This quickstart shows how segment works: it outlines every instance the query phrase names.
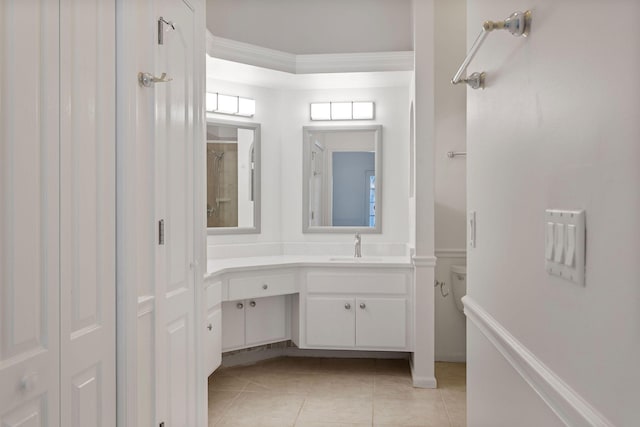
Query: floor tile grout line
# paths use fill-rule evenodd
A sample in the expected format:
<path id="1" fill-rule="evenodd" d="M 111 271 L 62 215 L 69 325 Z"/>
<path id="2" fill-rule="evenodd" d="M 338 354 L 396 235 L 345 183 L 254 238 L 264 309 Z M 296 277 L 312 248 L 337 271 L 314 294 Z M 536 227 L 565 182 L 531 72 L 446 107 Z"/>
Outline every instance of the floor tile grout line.
<path id="1" fill-rule="evenodd" d="M 450 414 L 449 409 L 442 393 L 442 390 L 439 389 L 438 391 L 442 402 L 445 409 L 446 415 L 447 413 L 447 418 L 449 422 L 449 426 L 453 426 L 453 422 Z"/>
<path id="2" fill-rule="evenodd" d="M 298 422 L 303 409 L 307 402 L 307 396 L 306 396 L 303 401 L 302 404 L 299 409 L 295 419 L 294 420 L 293 426 L 295 427 L 295 426 Z"/>
<path id="3" fill-rule="evenodd" d="M 214 426 L 218 424 L 219 424 L 219 422 L 223 420 L 233 403 L 239 398 L 243 391 L 239 391 L 235 397 L 226 405 L 222 412 L 220 419 L 214 423 Z"/>
<path id="4" fill-rule="evenodd" d="M 371 414 L 371 424 L 369 425 L 373 426 L 374 425 L 375 409 L 375 376 L 374 374 L 374 379 L 372 387 L 371 403 L 372 407 Z"/>

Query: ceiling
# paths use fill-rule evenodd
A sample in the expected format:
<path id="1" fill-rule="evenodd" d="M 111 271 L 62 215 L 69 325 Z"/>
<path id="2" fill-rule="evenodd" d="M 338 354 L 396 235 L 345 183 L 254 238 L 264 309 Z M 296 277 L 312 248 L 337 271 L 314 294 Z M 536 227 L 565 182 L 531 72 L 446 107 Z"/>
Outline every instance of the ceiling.
<path id="1" fill-rule="evenodd" d="M 412 71 L 389 71 L 365 72 L 296 74 L 215 58 L 207 55 L 206 61 L 207 71 L 207 79 L 215 79 L 254 86 L 285 89 L 335 89 L 389 87 L 399 87 L 410 86 Z"/>

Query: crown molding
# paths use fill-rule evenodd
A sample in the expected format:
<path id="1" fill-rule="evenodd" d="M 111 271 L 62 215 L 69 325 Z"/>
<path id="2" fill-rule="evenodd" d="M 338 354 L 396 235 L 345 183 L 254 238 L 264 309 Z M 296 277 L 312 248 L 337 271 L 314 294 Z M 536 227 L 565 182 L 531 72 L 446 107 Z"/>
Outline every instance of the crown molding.
<path id="1" fill-rule="evenodd" d="M 296 73 L 301 74 L 347 72 L 371 72 L 394 71 L 408 71 L 413 70 L 413 66 L 414 56 L 412 51 L 399 51 L 395 52 L 379 52 L 359 53 L 296 55 Z"/>
<path id="2" fill-rule="evenodd" d="M 296 55 L 284 52 L 219 37 L 213 35 L 207 30 L 206 52 L 209 56 L 221 59 L 287 72 L 295 74 Z"/>
<path id="3" fill-rule="evenodd" d="M 219 37 L 213 35 L 207 30 L 206 50 L 207 54 L 212 57 L 295 74 L 358 72 L 405 71 L 414 70 L 414 55 L 412 51 L 350 53 L 328 54 L 310 54 L 298 55 Z"/>

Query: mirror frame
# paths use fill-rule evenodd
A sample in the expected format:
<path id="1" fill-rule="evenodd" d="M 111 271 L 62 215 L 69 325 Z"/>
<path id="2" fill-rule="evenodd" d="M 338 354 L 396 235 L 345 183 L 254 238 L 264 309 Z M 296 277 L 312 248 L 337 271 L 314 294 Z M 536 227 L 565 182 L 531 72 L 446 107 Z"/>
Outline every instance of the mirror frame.
<path id="1" fill-rule="evenodd" d="M 303 126 L 303 152 L 302 215 L 302 233 L 335 233 L 350 234 L 358 232 L 364 234 L 382 234 L 382 157 L 382 125 L 346 125 L 342 126 Z M 309 226 L 309 180 L 311 176 L 311 151 L 310 134 L 318 131 L 327 132 L 339 132 L 374 131 L 376 191 L 375 189 L 376 207 L 375 227 L 347 226 Z"/>
<path id="2" fill-rule="evenodd" d="M 254 234 L 261 234 L 261 160 L 261 127 L 260 123 L 218 119 L 219 118 L 207 118 L 206 125 L 233 127 L 240 129 L 249 129 L 254 131 L 254 154 L 255 158 L 254 173 L 254 198 L 253 227 L 207 227 L 207 235 L 214 235 Z M 207 199 L 206 194 L 208 182 L 205 175 L 205 203 Z M 205 149 L 208 142 L 205 139 Z"/>

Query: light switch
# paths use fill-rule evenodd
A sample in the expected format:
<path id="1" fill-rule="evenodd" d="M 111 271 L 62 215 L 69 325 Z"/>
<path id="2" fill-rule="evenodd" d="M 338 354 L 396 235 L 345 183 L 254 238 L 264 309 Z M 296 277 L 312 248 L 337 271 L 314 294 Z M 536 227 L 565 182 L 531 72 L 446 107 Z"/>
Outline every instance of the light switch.
<path id="1" fill-rule="evenodd" d="M 469 246 L 472 248 L 476 248 L 476 226 L 477 228 L 476 219 L 476 211 L 469 211 L 468 216 L 468 222 L 469 226 L 468 231 Z"/>
<path id="2" fill-rule="evenodd" d="M 546 222 L 545 243 L 545 258 L 550 261 L 553 260 L 553 255 L 555 242 L 554 237 L 554 223 L 550 222 Z"/>
<path id="3" fill-rule="evenodd" d="M 573 267 L 574 263 L 575 254 L 576 246 L 576 226 L 569 224 L 567 227 L 567 243 L 566 247 L 564 264 L 569 267 Z"/>
<path id="4" fill-rule="evenodd" d="M 554 224 L 555 232 L 555 239 L 554 258 L 555 263 L 562 263 L 563 261 L 564 244 L 565 236 L 565 224 L 556 223 Z"/>

